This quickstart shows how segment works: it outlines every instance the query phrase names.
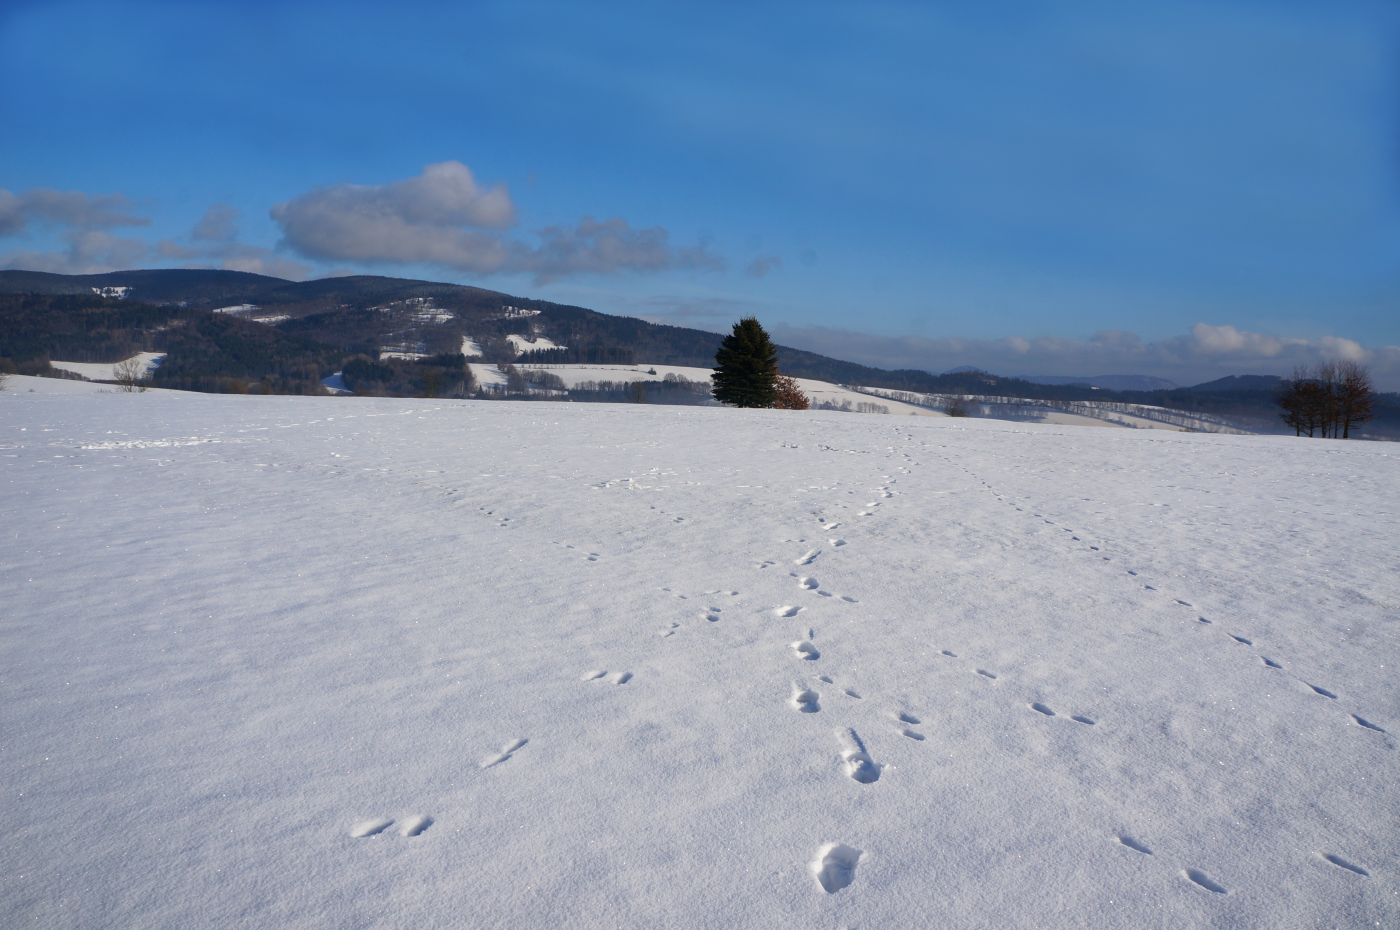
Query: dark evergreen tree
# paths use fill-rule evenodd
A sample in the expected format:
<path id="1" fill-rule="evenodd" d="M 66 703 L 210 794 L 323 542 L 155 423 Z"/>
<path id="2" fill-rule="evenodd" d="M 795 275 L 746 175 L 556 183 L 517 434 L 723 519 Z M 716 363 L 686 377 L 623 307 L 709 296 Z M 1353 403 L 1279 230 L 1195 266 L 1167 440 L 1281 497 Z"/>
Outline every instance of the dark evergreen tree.
<path id="1" fill-rule="evenodd" d="M 769 336 L 755 317 L 747 317 L 734 324 L 732 333 L 723 339 L 715 357 L 716 369 L 712 377 L 714 397 L 723 403 L 739 407 L 758 408 L 773 407 L 777 399 L 777 351 Z"/>

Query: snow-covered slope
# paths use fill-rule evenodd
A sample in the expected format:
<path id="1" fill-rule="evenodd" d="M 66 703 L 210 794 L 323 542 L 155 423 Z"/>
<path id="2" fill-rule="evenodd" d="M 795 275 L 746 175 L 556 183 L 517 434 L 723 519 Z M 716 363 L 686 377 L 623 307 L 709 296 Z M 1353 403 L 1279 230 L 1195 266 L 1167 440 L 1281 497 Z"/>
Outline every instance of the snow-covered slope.
<path id="1" fill-rule="evenodd" d="M 538 336 L 532 341 L 521 335 L 508 335 L 504 337 L 509 341 L 516 352 L 524 352 L 565 347 L 555 343 L 546 337 Z"/>
<path id="2" fill-rule="evenodd" d="M 109 381 L 115 379 L 114 368 L 116 363 L 88 363 L 61 361 L 51 361 L 51 367 L 75 373 L 94 381 Z M 136 355 L 143 374 L 147 374 L 156 368 L 165 357 L 164 353 L 143 352 Z"/>
<path id="3" fill-rule="evenodd" d="M 1397 786 L 1400 467 L 1390 444 L 1064 428 L 1001 422 L 683 407 L 152 394 L 41 394 L 0 392 L 5 541 L 0 549 L 4 841 L 0 849 L 0 905 L 12 926 L 515 927 L 1391 927 L 1400 925 Z"/>

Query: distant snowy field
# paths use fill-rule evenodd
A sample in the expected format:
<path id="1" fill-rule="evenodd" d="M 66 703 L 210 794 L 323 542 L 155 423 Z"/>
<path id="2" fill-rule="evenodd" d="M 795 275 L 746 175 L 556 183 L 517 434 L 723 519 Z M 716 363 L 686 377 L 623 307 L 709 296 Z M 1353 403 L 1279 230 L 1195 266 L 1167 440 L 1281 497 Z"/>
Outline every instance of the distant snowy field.
<path id="1" fill-rule="evenodd" d="M 0 566 L 4 818 L 0 910 L 11 927 L 1080 928 L 1084 927 L 1400 927 L 1400 675 L 1400 460 L 1393 444 L 1078 428 L 981 420 L 617 405 L 15 391 L 0 392 L 4 535 Z"/>

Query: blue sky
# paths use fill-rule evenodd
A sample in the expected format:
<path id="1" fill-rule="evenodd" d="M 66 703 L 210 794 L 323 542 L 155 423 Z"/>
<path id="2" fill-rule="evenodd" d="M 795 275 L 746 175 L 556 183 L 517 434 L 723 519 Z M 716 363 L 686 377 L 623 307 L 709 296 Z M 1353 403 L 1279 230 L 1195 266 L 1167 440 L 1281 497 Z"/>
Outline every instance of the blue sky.
<path id="1" fill-rule="evenodd" d="M 978 365 L 1006 374 L 1155 374 L 1183 382 L 1248 371 L 1284 374 L 1293 363 L 1339 356 L 1367 361 L 1390 390 L 1400 386 L 1400 7 L 1378 2 L 767 4 L 12 3 L 0 8 L 0 266 L 62 271 L 202 265 L 301 277 L 358 271 L 446 280 L 714 330 L 752 312 L 783 342 L 885 367 Z"/>

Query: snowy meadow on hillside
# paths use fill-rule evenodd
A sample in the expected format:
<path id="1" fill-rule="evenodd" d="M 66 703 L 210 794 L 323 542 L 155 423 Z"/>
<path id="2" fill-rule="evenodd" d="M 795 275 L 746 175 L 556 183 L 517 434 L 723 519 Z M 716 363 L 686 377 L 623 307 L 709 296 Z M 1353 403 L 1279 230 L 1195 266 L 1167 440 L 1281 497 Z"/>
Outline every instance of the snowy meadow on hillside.
<path id="1" fill-rule="evenodd" d="M 1400 925 L 1397 799 L 1400 458 L 1391 444 L 1076 428 L 988 421 L 683 407 L 249 396 L 0 393 L 5 535 L 0 554 L 7 836 L 0 859 L 0 908 L 13 926 L 546 927 L 1351 927 Z"/>

